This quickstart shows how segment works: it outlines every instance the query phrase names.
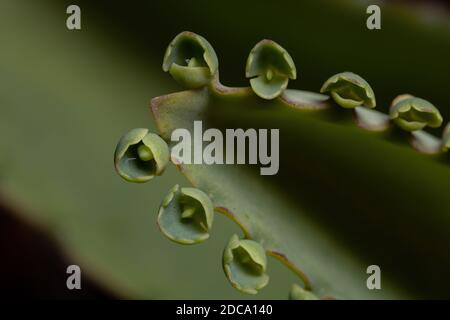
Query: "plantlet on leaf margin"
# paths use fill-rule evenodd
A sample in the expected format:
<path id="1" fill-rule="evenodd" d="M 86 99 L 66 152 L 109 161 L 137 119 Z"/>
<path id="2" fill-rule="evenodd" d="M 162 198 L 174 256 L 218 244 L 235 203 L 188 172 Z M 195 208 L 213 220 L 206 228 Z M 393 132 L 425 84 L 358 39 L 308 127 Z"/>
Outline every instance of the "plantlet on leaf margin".
<path id="1" fill-rule="evenodd" d="M 337 104 L 344 108 L 353 108 L 364 105 L 373 109 L 376 105 L 376 101 L 374 93 L 370 85 L 360 76 L 351 72 L 343 72 L 330 77 L 323 85 L 320 91 L 322 93 L 329 92 Z"/>
<path id="2" fill-rule="evenodd" d="M 279 96 L 287 87 L 289 79 L 296 79 L 296 67 L 289 53 L 283 48 L 272 40 L 262 40 L 252 49 L 248 57 L 246 65 L 246 77 L 250 78 L 250 83 L 253 90 L 259 97 L 266 99 L 273 99 Z"/>
<path id="3" fill-rule="evenodd" d="M 434 128 L 438 127 L 443 123 L 443 119 L 438 109 L 428 101 L 406 94 L 395 97 L 390 108 L 390 119 L 394 122 L 401 128 L 406 131 L 414 131 L 422 129 L 427 126 Z"/>
<path id="4" fill-rule="evenodd" d="M 121 137 L 115 151 L 114 158 L 115 167 L 118 174 L 127 181 L 140 183 L 148 181 L 157 175 L 161 175 L 165 169 L 169 161 L 169 149 L 167 143 L 161 138 L 157 134 L 151 133 L 146 128 L 137 128 L 131 130 Z"/>
<path id="5" fill-rule="evenodd" d="M 300 286 L 296 284 L 293 284 L 290 291 L 289 296 L 289 300 L 319 300 L 319 298 L 311 292 L 304 289 Z"/>
<path id="6" fill-rule="evenodd" d="M 163 70 L 170 73 L 174 79 L 184 86 L 193 89 L 202 87 L 208 84 L 216 73 L 218 69 L 218 58 L 213 48 L 208 41 L 201 36 L 194 33 L 185 31 L 177 35 L 168 46 L 164 57 L 163 66 Z"/>
<path id="7" fill-rule="evenodd" d="M 261 289 L 267 285 L 270 277 L 266 274 L 267 260 L 266 254 L 264 249 L 258 242 L 247 239 L 240 240 L 237 235 L 233 235 L 225 249 L 223 255 L 223 267 L 226 275 L 233 287 L 245 293 L 252 294 L 256 294 Z"/>
<path id="8" fill-rule="evenodd" d="M 179 185 L 175 185 L 164 199 L 160 207 L 157 221 L 161 231 L 166 237 L 175 242 L 182 244 L 192 244 L 199 243 L 209 238 L 209 232 L 212 226 L 214 215 L 214 207 L 209 197 L 201 190 L 194 188 L 180 188 Z"/>

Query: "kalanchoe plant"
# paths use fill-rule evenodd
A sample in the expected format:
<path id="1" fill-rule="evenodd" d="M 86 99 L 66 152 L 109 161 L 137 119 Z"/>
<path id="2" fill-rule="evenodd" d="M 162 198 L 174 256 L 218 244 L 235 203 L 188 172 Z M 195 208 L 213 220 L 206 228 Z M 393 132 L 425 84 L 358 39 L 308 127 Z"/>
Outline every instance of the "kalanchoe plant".
<path id="1" fill-rule="evenodd" d="M 214 215 L 214 208 L 212 203 L 208 196 L 201 190 L 194 188 L 181 188 L 176 184 L 164 199 L 160 207 L 158 217 L 158 225 L 163 234 L 173 241 L 182 244 L 193 244 L 201 242 L 205 240 L 209 237 L 209 232 L 212 226 Z"/>
<path id="2" fill-rule="evenodd" d="M 263 247 L 256 241 L 246 239 L 240 240 L 237 235 L 233 235 L 225 249 L 223 255 L 223 267 L 226 275 L 233 287 L 245 293 L 255 294 L 269 283 L 269 277 L 266 273 L 267 263 L 267 258 Z"/>
<path id="3" fill-rule="evenodd" d="M 320 91 L 321 93 L 325 93 L 329 92 L 337 104 L 345 108 L 353 108 L 363 105 L 372 108 L 376 106 L 376 101 L 374 93 L 370 85 L 360 76 L 351 72 L 343 72 L 330 77 L 323 85 Z"/>
<path id="4" fill-rule="evenodd" d="M 153 178 L 154 176 L 161 175 L 165 169 L 169 161 L 169 151 L 167 143 L 157 135 L 148 131 L 148 129 L 143 128 L 131 129 L 127 134 L 123 135 L 118 144 L 115 151 L 114 158 L 115 167 L 120 176 L 131 182 L 145 182 Z"/>
<path id="5" fill-rule="evenodd" d="M 191 32 L 184 32 L 177 35 L 169 45 L 164 56 L 163 66 L 163 70 L 170 73 L 179 83 L 188 88 L 198 88 L 207 85 L 216 73 L 218 68 L 218 60 L 215 51 L 208 41 L 201 36 Z"/>
<path id="6" fill-rule="evenodd" d="M 223 254 L 223 268 L 232 285 L 243 293 L 255 293 L 268 283 L 266 255 L 278 259 L 299 277 L 302 285 L 294 285 L 290 293 L 290 299 L 339 298 L 361 298 L 450 297 L 448 290 L 450 283 L 441 277 L 450 270 L 450 255 L 439 246 L 450 241 L 450 199 L 447 194 L 450 189 L 450 169 L 440 156 L 449 146 L 449 126 L 441 139 L 420 129 L 440 125 L 442 118 L 436 108 L 424 100 L 410 96 L 402 96 L 394 100 L 390 115 L 374 110 L 375 95 L 367 82 L 357 75 L 347 72 L 336 75 L 325 82 L 321 91 L 330 95 L 287 88 L 288 79 L 296 78 L 295 67 L 289 55 L 272 41 L 264 40 L 253 49 L 247 64 L 246 76 L 251 78 L 251 88 L 233 88 L 222 85 L 218 76 L 216 59 L 206 41 L 198 35 L 185 32 L 177 36 L 167 49 L 163 70 L 170 71 L 177 80 L 192 88 L 205 87 L 200 90 L 188 90 L 152 99 L 151 110 L 161 138 L 141 128 L 128 134 L 120 140 L 115 157 L 116 169 L 121 176 L 131 181 L 144 181 L 161 172 L 169 158 L 167 146 L 160 139 L 164 139 L 172 148 L 171 135 L 175 129 L 184 128 L 192 134 L 194 121 L 202 120 L 205 126 L 224 131 L 228 128 L 279 128 L 281 161 L 278 175 L 260 177 L 250 165 L 185 164 L 172 156 L 172 161 L 194 188 L 174 187 L 162 202 L 157 220 L 161 230 L 169 239 L 183 244 L 200 242 L 208 238 L 215 212 L 223 214 L 237 223 L 244 235 L 244 240 L 233 235 Z M 368 260 L 378 262 L 383 270 L 383 290 L 368 290 L 366 285 Z M 391 135 L 392 122 L 414 132 L 409 135 Z M 410 139 L 415 151 L 406 144 Z M 150 167 L 146 161 L 154 161 Z"/>
<path id="7" fill-rule="evenodd" d="M 262 40 L 252 49 L 248 57 L 246 67 L 246 77 L 250 79 L 250 83 L 253 90 L 259 97 L 266 99 L 272 99 L 277 97 L 286 89 L 289 79 L 296 79 L 297 75 L 295 65 L 291 57 L 287 51 L 275 42 L 270 40 Z"/>
<path id="8" fill-rule="evenodd" d="M 401 129 L 408 131 L 414 131 L 422 129 L 427 126 L 434 128 L 441 126 L 443 119 L 438 109 L 429 102 L 423 99 L 411 96 L 413 95 L 404 94 L 395 98 L 392 103 L 390 109 L 390 117 Z"/>

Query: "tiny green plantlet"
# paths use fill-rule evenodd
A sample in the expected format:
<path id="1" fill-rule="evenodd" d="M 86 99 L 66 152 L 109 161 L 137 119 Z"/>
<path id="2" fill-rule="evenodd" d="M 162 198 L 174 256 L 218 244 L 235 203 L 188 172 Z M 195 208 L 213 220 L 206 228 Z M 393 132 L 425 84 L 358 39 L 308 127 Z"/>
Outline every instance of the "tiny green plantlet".
<path id="1" fill-rule="evenodd" d="M 263 247 L 258 242 L 247 239 L 239 239 L 238 235 L 233 235 L 225 249 L 223 255 L 223 267 L 226 275 L 233 287 L 245 293 L 252 294 L 256 294 L 261 289 L 267 285 L 269 281 L 269 277 L 266 273 L 267 263 L 267 258 Z"/>
<path id="2" fill-rule="evenodd" d="M 422 129 L 427 126 L 434 128 L 441 126 L 443 119 L 438 109 L 429 102 L 423 99 L 411 96 L 413 95 L 404 94 L 399 96 L 393 100 L 390 109 L 390 118 L 401 128 L 406 131 L 414 131 Z"/>
<path id="3" fill-rule="evenodd" d="M 208 238 L 215 213 L 224 214 L 242 229 L 243 239 L 234 234 L 224 251 L 222 260 L 225 273 L 233 287 L 245 293 L 255 294 L 268 283 L 267 255 L 277 259 L 296 275 L 301 283 L 292 287 L 289 297 L 295 299 L 355 298 L 359 299 L 400 298 L 449 298 L 450 280 L 443 277 L 450 268 L 450 255 L 440 246 L 450 242 L 450 172 L 445 152 L 450 146 L 450 129 L 449 124 L 440 138 L 425 131 L 429 127 L 439 127 L 443 120 L 438 110 L 427 101 L 407 94 L 394 99 L 389 115 L 375 109 L 375 94 L 367 81 L 355 74 L 346 72 L 333 76 L 324 83 L 319 93 L 287 88 L 288 81 L 297 77 L 294 61 L 285 50 L 271 40 L 263 40 L 253 48 L 248 58 L 245 76 L 251 78 L 249 87 L 239 88 L 226 86 L 220 83 L 217 58 L 212 48 L 203 37 L 184 31 L 171 42 L 164 58 L 163 69 L 186 87 L 196 88 L 151 99 L 151 110 L 159 135 L 151 134 L 145 129 L 133 129 L 119 141 L 115 156 L 116 171 L 127 180 L 141 182 L 161 173 L 177 144 L 172 139 L 172 135 L 179 127 L 195 136 L 195 123 L 201 121 L 203 128 L 221 131 L 220 138 L 229 128 L 265 130 L 276 128 L 279 132 L 280 170 L 274 175 L 263 176 L 250 164 L 184 163 L 173 155 L 170 159 L 194 188 L 173 187 L 162 202 L 157 219 L 161 231 L 169 239 L 182 244 L 198 243 Z M 366 269 L 375 260 L 383 269 L 383 290 L 368 290 Z M 397 126 L 412 132 L 406 135 Z"/>
<path id="4" fill-rule="evenodd" d="M 309 291 L 296 284 L 293 284 L 290 291 L 289 296 L 289 300 L 319 300 L 319 298 L 315 295 Z"/>
<path id="5" fill-rule="evenodd" d="M 253 90 L 258 96 L 264 99 L 273 99 L 279 96 L 287 87 L 289 79 L 296 79 L 297 75 L 295 65 L 291 57 L 287 51 L 275 42 L 270 40 L 262 40 L 252 49 L 248 57 L 246 67 L 246 77 L 250 79 L 250 83 Z"/>
<path id="6" fill-rule="evenodd" d="M 330 93 L 335 102 L 343 108 L 353 108 L 364 105 L 373 109 L 376 105 L 376 101 L 374 93 L 370 85 L 360 76 L 351 72 L 343 72 L 330 77 L 323 85 L 320 91 L 322 93 Z"/>
<path id="7" fill-rule="evenodd" d="M 163 66 L 163 70 L 170 73 L 174 79 L 187 88 L 198 88 L 207 85 L 216 73 L 218 68 L 218 61 L 217 56 L 213 48 L 207 40 L 200 36 L 191 32 L 184 32 L 177 35 L 169 45 L 164 56 Z"/>
<path id="8" fill-rule="evenodd" d="M 175 242 L 182 244 L 192 244 L 199 243 L 207 239 L 213 223 L 214 213 L 214 207 L 209 197 L 201 190 L 194 188 L 181 188 L 176 184 L 164 199 L 160 207 L 157 221 L 160 229 L 166 237 Z"/>
<path id="9" fill-rule="evenodd" d="M 137 128 L 131 130 L 122 136 L 116 148 L 114 156 L 114 161 L 116 170 L 121 177 L 130 182 L 147 182 L 155 176 L 161 175 L 165 169 L 169 161 L 169 150 L 166 142 L 157 135 L 148 131 L 148 129 L 142 128 Z"/>

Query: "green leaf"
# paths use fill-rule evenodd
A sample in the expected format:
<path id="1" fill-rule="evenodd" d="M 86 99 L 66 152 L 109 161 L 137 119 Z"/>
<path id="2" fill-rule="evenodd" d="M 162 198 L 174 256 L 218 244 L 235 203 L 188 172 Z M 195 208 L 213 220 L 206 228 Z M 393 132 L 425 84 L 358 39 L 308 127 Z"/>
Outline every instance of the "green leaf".
<path id="1" fill-rule="evenodd" d="M 21 208 L 21 217 L 37 225 L 53 236 L 64 252 L 82 266 L 83 272 L 121 297 L 137 298 L 220 299 L 228 298 L 237 299 L 242 296 L 231 289 L 218 271 L 219 252 L 235 228 L 219 215 L 215 223 L 216 227 L 210 239 L 201 245 L 187 248 L 173 245 L 161 236 L 154 222 L 159 203 L 168 189 L 181 180 L 169 166 L 163 178 L 145 185 L 130 185 L 117 178 L 112 169 L 111 154 L 119 135 L 129 128 L 137 126 L 149 127 L 149 120 L 145 105 L 150 98 L 176 89 L 160 71 L 161 53 L 168 38 L 194 21 L 199 32 L 206 33 L 226 59 L 238 58 L 241 63 L 230 64 L 221 71 L 226 79 L 242 79 L 242 66 L 251 44 L 270 23 L 270 36 L 282 40 L 294 57 L 301 58 L 305 86 L 315 87 L 335 68 L 340 69 L 345 64 L 367 76 L 386 102 L 395 94 L 399 86 L 426 93 L 448 118 L 446 103 L 450 73 L 441 68 L 448 60 L 450 49 L 447 28 L 439 24 L 429 29 L 430 21 L 406 9 L 383 8 L 384 22 L 395 26 L 395 32 L 380 33 L 377 41 L 364 35 L 368 32 L 349 23 L 366 9 L 363 4 L 322 1 L 301 2 L 284 3 L 284 14 L 275 19 L 272 13 L 280 8 L 277 2 L 260 6 L 255 1 L 239 2 L 240 10 L 231 4 L 194 2 L 187 6 L 180 6 L 178 1 L 161 2 L 143 1 L 126 8 L 121 4 L 108 3 L 109 11 L 99 2 L 85 2 L 83 7 L 88 16 L 81 32 L 70 32 L 61 26 L 61 12 L 65 12 L 64 2 L 47 1 L 31 2 L 7 1 L 0 15 L 5 28 L 0 29 L 2 44 L 0 67 L 2 117 L 0 117 L 0 187 L 2 196 Z M 256 298 L 285 298 L 285 273 L 275 273 L 277 264 L 270 264 L 271 282 Z M 405 64 L 404 53 L 410 45 L 397 39 L 415 33 L 417 42 L 423 44 L 410 51 Z M 370 166 L 375 158 L 390 171 L 390 153 L 376 156 L 372 152 L 363 165 Z M 426 287 L 433 282 L 434 269 L 430 271 L 430 279 L 410 281 Z M 423 162 L 423 170 L 411 170 L 409 174 L 418 173 L 417 184 L 422 176 L 431 185 L 424 173 L 428 162 Z M 390 74 L 386 77 L 386 69 L 377 67 L 390 60 Z M 419 63 L 431 51 L 434 58 L 427 63 Z M 348 37 L 329 37 L 331 29 Z M 365 54 L 355 53 L 354 39 L 358 39 L 358 46 Z M 391 193 L 407 202 L 400 190 Z M 323 14 L 328 17 L 317 24 L 317 19 Z M 440 81 L 427 81 L 438 74 Z M 257 8 L 257 14 L 249 16 L 248 12 Z M 148 12 L 159 12 L 149 20 Z M 416 166 L 408 165 L 401 174 Z M 330 47 L 335 49 L 330 60 Z M 439 184 L 429 190 L 431 195 Z M 178 267 L 181 260 L 186 268 Z M 378 50 L 371 50 L 375 42 Z M 447 287 L 444 276 L 441 283 Z"/>
<path id="2" fill-rule="evenodd" d="M 168 166 L 162 177 L 145 184 L 131 184 L 118 177 L 114 170 L 112 158 L 118 138 L 130 128 L 141 127 L 156 131 L 149 114 L 147 104 L 151 97 L 176 90 L 177 85 L 161 71 L 161 51 L 146 52 L 144 60 L 136 59 L 135 51 L 124 50 L 124 42 L 115 43 L 97 29 L 97 24 L 86 23 L 81 32 L 67 30 L 60 20 L 66 8 L 62 3 L 8 1 L 0 14 L 6 28 L 0 29 L 2 47 L 0 63 L 0 195 L 3 205 L 12 207 L 16 218 L 47 234 L 68 261 L 81 267 L 83 280 L 87 277 L 117 298 L 140 299 L 240 299 L 245 298 L 230 286 L 224 278 L 220 267 L 221 251 L 232 233 L 239 232 L 238 228 L 222 216 L 216 217 L 214 231 L 209 240 L 198 246 L 182 247 L 171 242 L 161 235 L 156 222 L 159 204 L 169 189 L 177 183 L 185 183 L 185 179 L 172 166 Z M 285 298 L 284 288 L 294 280 L 275 264 L 271 274 L 276 280 L 258 298 Z"/>
<path id="3" fill-rule="evenodd" d="M 444 194 L 450 187 L 450 171 L 448 165 L 413 149 L 407 144 L 408 139 L 386 125 L 386 116 L 376 112 L 361 115 L 359 122 L 372 123 L 379 132 L 371 132 L 358 127 L 354 120 L 352 111 L 334 108 L 319 95 L 298 91 L 289 94 L 290 100 L 284 95 L 271 101 L 262 100 L 246 88 L 228 88 L 215 81 L 210 88 L 194 91 L 184 91 L 156 98 L 152 102 L 152 110 L 162 137 L 168 141 L 174 128 L 186 128 L 192 132 L 194 120 L 203 120 L 203 129 L 218 128 L 224 132 L 228 128 L 280 128 L 280 172 L 274 176 L 260 176 L 258 168 L 253 165 L 205 165 L 177 164 L 180 170 L 194 186 L 208 192 L 217 211 L 226 215 L 241 227 L 246 237 L 260 243 L 268 254 L 279 259 L 302 279 L 305 288 L 320 297 L 351 298 L 435 297 L 445 295 L 440 274 L 450 267 L 450 258 L 439 249 L 442 242 L 449 241 L 450 218 L 444 212 L 450 212 L 450 199 Z M 368 290 L 366 286 L 367 275 L 364 270 L 375 260 L 383 270 L 383 290 Z M 407 202 L 399 195 L 399 191 L 408 197 Z"/>

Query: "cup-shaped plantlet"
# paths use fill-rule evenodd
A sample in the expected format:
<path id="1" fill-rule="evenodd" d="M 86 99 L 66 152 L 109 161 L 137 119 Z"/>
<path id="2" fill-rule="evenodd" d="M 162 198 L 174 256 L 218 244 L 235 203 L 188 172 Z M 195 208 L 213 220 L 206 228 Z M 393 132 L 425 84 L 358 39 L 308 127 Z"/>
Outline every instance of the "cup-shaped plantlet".
<path id="1" fill-rule="evenodd" d="M 211 200 L 204 192 L 196 188 L 181 188 L 176 184 L 170 191 L 163 201 L 160 207 L 157 221 L 161 232 L 168 238 L 176 243 L 185 244 L 193 244 L 202 242 L 209 238 L 209 233 L 213 224 L 214 212 L 214 208 Z"/>
<path id="2" fill-rule="evenodd" d="M 202 87 L 208 84 L 216 73 L 218 69 L 218 58 L 213 48 L 205 38 L 192 32 L 185 31 L 177 35 L 171 42 L 166 50 L 163 62 L 163 70 L 170 73 L 174 79 L 184 86 L 193 89 Z"/>
<path id="3" fill-rule="evenodd" d="M 296 67 L 290 55 L 283 47 L 271 40 L 262 40 L 253 47 L 248 57 L 246 65 L 246 77 L 250 79 L 250 83 L 253 90 L 259 97 L 266 99 L 273 99 L 280 95 L 287 87 L 289 79 L 296 79 Z"/>
<path id="4" fill-rule="evenodd" d="M 291 288 L 289 296 L 289 300 L 319 300 L 319 299 L 316 295 L 309 291 L 304 289 L 300 286 L 296 284 L 293 284 Z"/>
<path id="5" fill-rule="evenodd" d="M 137 128 L 131 130 L 121 137 L 115 151 L 114 158 L 115 167 L 118 174 L 127 181 L 134 182 L 145 182 L 151 179 L 155 176 L 161 175 L 165 169 L 169 161 L 169 149 L 167 143 L 160 137 L 156 134 L 149 132 L 149 130 L 144 128 Z"/>
<path id="6" fill-rule="evenodd" d="M 266 274 L 267 260 L 266 254 L 264 248 L 256 241 L 246 239 L 240 240 L 237 235 L 233 235 L 225 249 L 223 255 L 223 267 L 226 275 L 233 287 L 244 293 L 253 294 L 267 285 L 270 277 Z"/>
<path id="7" fill-rule="evenodd" d="M 428 101 L 409 95 L 405 94 L 399 96 L 394 99 L 391 105 L 389 115 L 391 120 L 404 130 L 409 131 L 414 131 L 422 129 L 427 126 L 435 128 L 441 126 L 443 119 L 438 109 Z"/>
<path id="8" fill-rule="evenodd" d="M 376 101 L 374 93 L 370 85 L 360 76 L 351 72 L 342 72 L 331 77 L 324 83 L 320 91 L 322 93 L 329 92 L 332 97 L 337 104 L 344 108 L 354 108 L 358 106 L 364 106 L 372 108 L 376 107 Z"/>
<path id="9" fill-rule="evenodd" d="M 450 121 L 445 128 L 443 133 L 442 142 L 442 149 L 444 152 L 448 151 L 449 148 L 450 150 Z"/>

